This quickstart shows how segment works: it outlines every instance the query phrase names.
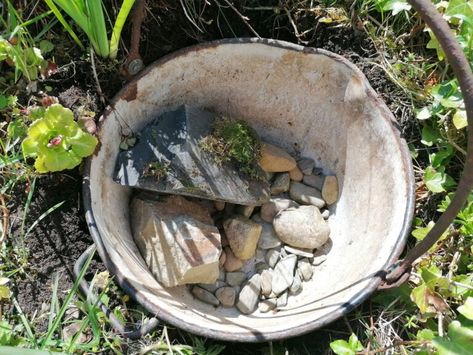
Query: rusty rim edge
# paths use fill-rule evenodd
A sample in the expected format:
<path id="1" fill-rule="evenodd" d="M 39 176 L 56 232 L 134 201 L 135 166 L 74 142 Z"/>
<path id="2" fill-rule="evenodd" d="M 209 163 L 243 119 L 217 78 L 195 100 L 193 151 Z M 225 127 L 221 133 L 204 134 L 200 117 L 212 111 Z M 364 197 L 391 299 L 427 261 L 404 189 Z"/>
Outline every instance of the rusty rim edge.
<path id="1" fill-rule="evenodd" d="M 93 158 L 89 157 L 86 161 L 85 165 L 83 183 L 83 199 L 87 224 L 90 232 L 97 247 L 98 252 L 105 265 L 116 277 L 117 283 L 140 304 L 144 306 L 150 313 L 177 327 L 191 333 L 220 340 L 234 342 L 259 342 L 284 339 L 301 335 L 322 327 L 336 320 L 353 309 L 365 300 L 377 289 L 381 282 L 381 277 L 373 276 L 373 278 L 363 290 L 356 294 L 346 303 L 322 319 L 311 320 L 297 327 L 282 331 L 260 333 L 247 331 L 242 333 L 226 332 L 203 328 L 183 321 L 166 310 L 162 309 L 151 303 L 122 275 L 119 269 L 111 261 L 103 245 L 100 233 L 97 229 L 92 209 L 91 192 L 89 187 L 91 163 Z M 142 71 L 131 81 L 124 86 L 113 98 L 110 105 L 112 109 L 130 86 L 137 85 L 138 81 L 150 72 L 172 59 L 194 51 L 206 49 L 225 44 L 262 44 L 309 54 L 322 54 L 342 63 L 351 69 L 366 82 L 369 82 L 359 68 L 340 55 L 318 48 L 305 47 L 288 42 L 270 39 L 245 38 L 217 40 L 180 49 L 155 61 Z M 396 121 L 392 114 L 370 85 L 365 90 L 376 102 L 383 112 L 382 119 L 385 119 L 392 129 L 401 153 L 407 182 L 407 204 L 402 227 L 396 242 L 396 246 L 386 262 L 385 268 L 397 260 L 404 249 L 410 229 L 414 211 L 414 177 L 412 163 L 406 143 L 392 123 Z M 108 113 L 106 108 L 101 119 L 105 119 Z M 98 126 L 100 130 L 100 121 Z"/>

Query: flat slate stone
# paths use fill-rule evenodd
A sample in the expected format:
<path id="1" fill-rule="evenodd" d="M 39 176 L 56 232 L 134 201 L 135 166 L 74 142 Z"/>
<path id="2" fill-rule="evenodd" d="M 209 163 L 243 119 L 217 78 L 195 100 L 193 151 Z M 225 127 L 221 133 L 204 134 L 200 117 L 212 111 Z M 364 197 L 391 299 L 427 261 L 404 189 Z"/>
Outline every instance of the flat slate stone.
<path id="1" fill-rule="evenodd" d="M 200 140 L 212 133 L 212 125 L 216 116 L 212 113 L 204 111 L 194 107 L 184 105 L 160 115 L 140 132 L 137 142 L 133 147 L 120 153 L 117 160 L 114 179 L 120 184 L 163 193 L 177 194 L 222 201 L 243 205 L 260 205 L 267 202 L 270 198 L 269 185 L 262 170 L 258 170 L 258 178 L 252 179 L 240 173 L 229 162 L 222 165 L 216 164 L 213 155 L 200 149 Z M 150 171 L 150 164 L 158 167 L 161 173 L 153 175 Z"/>

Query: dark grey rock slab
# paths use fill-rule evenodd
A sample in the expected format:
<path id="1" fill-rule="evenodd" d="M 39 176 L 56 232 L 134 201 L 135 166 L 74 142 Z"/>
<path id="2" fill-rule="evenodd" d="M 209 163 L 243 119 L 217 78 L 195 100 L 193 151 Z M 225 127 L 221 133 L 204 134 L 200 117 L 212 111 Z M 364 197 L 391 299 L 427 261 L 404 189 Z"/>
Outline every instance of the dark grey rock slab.
<path id="1" fill-rule="evenodd" d="M 140 132 L 137 142 L 133 147 L 119 154 L 114 179 L 120 184 L 158 192 L 184 195 L 228 202 L 243 205 L 260 205 L 268 201 L 270 196 L 269 185 L 261 169 L 257 178 L 253 179 L 239 172 L 229 162 L 221 165 L 216 163 L 212 154 L 204 151 L 200 147 L 200 141 L 212 132 L 212 124 L 215 118 L 215 114 L 185 105 L 160 115 Z M 150 166 L 157 167 L 159 174 L 154 174 Z"/>

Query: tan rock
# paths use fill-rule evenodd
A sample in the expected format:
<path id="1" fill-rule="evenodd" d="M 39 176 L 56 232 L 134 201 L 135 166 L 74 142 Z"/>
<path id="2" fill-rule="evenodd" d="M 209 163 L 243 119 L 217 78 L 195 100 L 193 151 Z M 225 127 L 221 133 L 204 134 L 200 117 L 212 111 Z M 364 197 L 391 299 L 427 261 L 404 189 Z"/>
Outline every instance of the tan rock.
<path id="1" fill-rule="evenodd" d="M 146 263 L 157 280 L 167 287 L 171 287 L 191 283 L 215 283 L 219 275 L 219 260 L 221 252 L 220 235 L 208 211 L 201 205 L 176 195 L 167 197 L 164 201 L 153 201 L 134 198 L 131 207 L 131 225 L 135 241 Z"/>
<path id="2" fill-rule="evenodd" d="M 231 249 L 237 258 L 244 260 L 250 259 L 254 255 L 261 233 L 262 229 L 261 225 L 243 216 L 238 216 L 227 220 L 223 223 L 224 229 Z"/>
<path id="3" fill-rule="evenodd" d="M 286 151 L 280 148 L 273 145 L 264 142 L 261 146 L 261 156 L 259 162 L 259 164 L 264 171 L 269 172 L 287 172 L 293 170 L 297 165 L 295 159 L 289 155 Z"/>
<path id="4" fill-rule="evenodd" d="M 339 190 L 337 177 L 332 175 L 333 176 L 326 176 L 323 184 L 322 191 L 322 197 L 328 205 L 335 203 L 338 199 Z"/>
<path id="5" fill-rule="evenodd" d="M 293 247 L 299 248 L 310 249 L 319 248 L 329 240 L 330 229 L 327 223 L 323 218 L 318 208 L 314 206 L 301 206 L 296 208 L 289 208 L 278 213 L 275 218 L 273 224 L 274 229 L 279 238 L 285 243 Z"/>
<path id="6" fill-rule="evenodd" d="M 304 176 L 302 172 L 297 165 L 295 168 L 290 171 L 289 172 L 290 178 L 291 180 L 299 182 L 302 181 Z"/>
<path id="7" fill-rule="evenodd" d="M 243 264 L 243 261 L 237 258 L 232 251 L 230 247 L 225 247 L 224 250 L 226 256 L 226 260 L 224 264 L 224 267 L 225 271 L 230 272 L 236 271 L 242 268 Z"/>

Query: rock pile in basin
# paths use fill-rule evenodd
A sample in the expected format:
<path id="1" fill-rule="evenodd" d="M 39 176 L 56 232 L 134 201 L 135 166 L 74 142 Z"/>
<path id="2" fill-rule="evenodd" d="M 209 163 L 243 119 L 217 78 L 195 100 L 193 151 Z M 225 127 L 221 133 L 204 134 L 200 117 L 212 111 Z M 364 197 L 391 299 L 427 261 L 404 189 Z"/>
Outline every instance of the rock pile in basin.
<path id="1" fill-rule="evenodd" d="M 257 168 L 246 169 L 247 176 L 234 170 L 220 172 L 207 154 L 200 151 L 199 139 L 209 130 L 209 115 L 205 115 L 204 126 L 188 119 L 202 113 L 186 106 L 173 112 L 179 116 L 180 134 L 175 135 L 172 146 L 166 147 L 161 142 L 148 153 L 165 163 L 167 178 L 152 182 L 149 175 L 142 178 L 140 171 L 151 158 L 147 156 L 139 161 L 140 149 L 145 149 L 138 140 L 138 148 L 123 152 L 118 163 L 118 179 L 122 184 L 133 185 L 156 191 L 135 194 L 130 204 L 130 222 L 135 242 L 151 272 L 164 287 L 187 286 L 194 298 L 214 307 L 234 308 L 244 314 L 274 312 L 287 306 L 292 297 L 297 297 L 317 273 L 317 269 L 326 259 L 330 248 L 329 207 L 337 202 L 339 196 L 338 181 L 336 175 L 324 174 L 311 157 L 296 157 L 280 147 L 262 141 L 257 143 L 259 150 Z M 204 177 L 198 191 L 187 187 L 188 177 L 192 177 L 192 184 Z M 208 140 L 205 148 L 220 149 L 218 140 Z M 160 127 L 161 138 L 170 134 L 164 125 Z M 146 144 L 154 137 L 151 133 L 142 135 Z M 233 181 L 230 189 L 225 189 L 226 180 Z M 201 171 L 195 175 L 196 165 Z M 154 173 L 163 173 L 159 169 Z M 215 182 L 219 176 L 223 178 Z"/>
<path id="2" fill-rule="evenodd" d="M 263 313 L 276 311 L 285 307 L 291 297 L 296 297 L 304 289 L 304 284 L 312 279 L 318 268 L 326 259 L 330 240 L 330 230 L 327 220 L 330 215 L 328 206 L 336 202 L 338 195 L 338 183 L 335 176 L 320 174 L 313 160 L 304 157 L 298 161 L 279 148 L 265 144 L 272 157 L 277 153 L 281 155 L 278 159 L 267 159 L 264 166 L 270 175 L 270 190 L 272 195 L 269 201 L 259 206 L 234 205 L 229 202 L 201 200 L 172 195 L 162 195 L 155 201 L 146 200 L 139 196 L 134 199 L 131 206 L 133 231 L 138 247 L 156 278 L 165 286 L 187 285 L 194 298 L 215 307 L 234 307 L 245 315 L 257 310 Z"/>

